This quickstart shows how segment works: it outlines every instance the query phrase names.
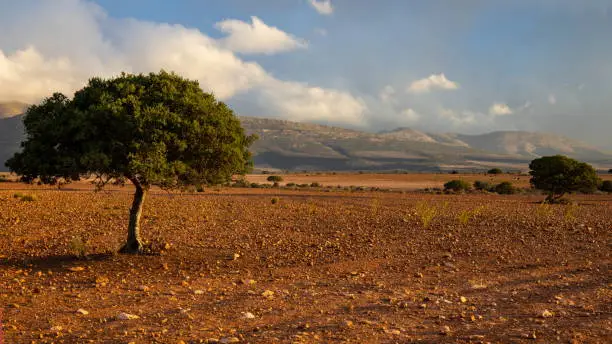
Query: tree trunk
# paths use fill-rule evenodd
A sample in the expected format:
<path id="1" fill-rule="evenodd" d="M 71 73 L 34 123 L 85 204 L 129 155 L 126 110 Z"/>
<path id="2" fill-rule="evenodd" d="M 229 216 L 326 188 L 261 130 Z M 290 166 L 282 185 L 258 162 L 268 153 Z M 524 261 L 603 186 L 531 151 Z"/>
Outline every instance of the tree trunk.
<path id="1" fill-rule="evenodd" d="M 140 220 L 146 193 L 145 189 L 138 183 L 134 183 L 136 189 L 131 209 L 130 210 L 130 216 L 128 230 L 128 235 L 126 244 L 120 249 L 120 253 L 135 254 L 142 253 L 143 247 L 140 237 Z"/>

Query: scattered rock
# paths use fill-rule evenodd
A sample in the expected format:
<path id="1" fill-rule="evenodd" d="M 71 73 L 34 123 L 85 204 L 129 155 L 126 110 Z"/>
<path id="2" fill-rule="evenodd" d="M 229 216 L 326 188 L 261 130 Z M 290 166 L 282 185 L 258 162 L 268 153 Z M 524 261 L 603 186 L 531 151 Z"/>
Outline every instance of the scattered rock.
<path id="1" fill-rule="evenodd" d="M 203 290 L 194 290 L 194 294 L 197 295 L 201 295 L 205 293 Z"/>
<path id="2" fill-rule="evenodd" d="M 551 311 L 547 310 L 545 310 L 539 315 L 543 318 L 549 318 L 554 316 L 554 315 Z"/>
<path id="3" fill-rule="evenodd" d="M 344 327 L 351 328 L 355 325 L 354 324 L 353 322 L 349 320 L 345 320 L 343 323 Z"/>
<path id="4" fill-rule="evenodd" d="M 63 330 L 63 327 L 58 325 L 52 327 L 51 326 L 50 331 L 56 332 L 59 332 Z"/>
<path id="5" fill-rule="evenodd" d="M 468 300 L 466 297 L 462 296 L 460 298 L 460 302 L 462 303 L 466 303 Z"/>
<path id="6" fill-rule="evenodd" d="M 87 315 L 90 313 L 86 310 L 81 308 L 82 309 L 79 309 L 75 312 L 82 315 Z"/>
<path id="7" fill-rule="evenodd" d="M 419 272 L 418 272 L 414 274 L 414 277 L 419 278 L 423 278 L 423 274 Z"/>
<path id="8" fill-rule="evenodd" d="M 227 259 L 228 260 L 238 260 L 236 259 L 240 258 L 240 254 L 236 253 L 232 253 L 234 254 L 228 256 Z"/>
<path id="9" fill-rule="evenodd" d="M 150 288 L 149 287 L 145 285 L 142 285 L 138 287 L 138 290 L 144 292 L 149 292 L 150 290 Z"/>
<path id="10" fill-rule="evenodd" d="M 78 267 L 71 267 L 67 269 L 68 271 L 75 272 L 80 272 L 85 270 L 85 268 L 81 266 L 76 266 Z"/>
<path id="11" fill-rule="evenodd" d="M 243 312 L 243 318 L 246 319 L 255 319 L 255 315 L 253 313 L 249 312 Z"/>
<path id="12" fill-rule="evenodd" d="M 118 320 L 133 320 L 141 318 L 137 315 L 130 314 L 123 312 L 119 314 L 118 314 L 116 318 Z"/>
<path id="13" fill-rule="evenodd" d="M 223 337 L 225 338 L 220 338 L 222 339 L 218 342 L 223 344 L 232 343 L 236 343 L 240 342 L 240 339 L 236 337 Z"/>
<path id="14" fill-rule="evenodd" d="M 451 328 L 448 326 L 443 326 L 440 331 L 440 334 L 443 335 L 449 335 L 451 332 Z"/>
<path id="15" fill-rule="evenodd" d="M 261 295 L 264 297 L 269 298 L 273 298 L 274 296 L 274 292 L 270 290 L 265 290 Z"/>

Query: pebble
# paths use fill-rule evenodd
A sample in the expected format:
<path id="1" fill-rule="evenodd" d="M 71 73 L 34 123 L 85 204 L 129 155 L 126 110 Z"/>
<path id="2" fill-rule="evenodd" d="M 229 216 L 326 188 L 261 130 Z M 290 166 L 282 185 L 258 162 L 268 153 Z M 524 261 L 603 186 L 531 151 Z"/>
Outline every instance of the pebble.
<path id="1" fill-rule="evenodd" d="M 264 297 L 268 298 L 272 298 L 274 296 L 274 292 L 270 290 L 265 290 L 261 295 Z"/>
<path id="2" fill-rule="evenodd" d="M 449 335 L 451 332 L 451 330 L 449 326 L 443 326 L 440 331 L 440 334 L 445 335 Z"/>
<path id="3" fill-rule="evenodd" d="M 219 342 L 223 344 L 232 343 L 236 343 L 240 342 L 240 339 L 236 337 L 223 337 L 225 338 L 221 338 L 221 340 Z"/>
<path id="4" fill-rule="evenodd" d="M 544 310 L 541 314 L 540 316 L 543 318 L 549 318 L 554 316 L 554 314 L 548 310 Z"/>
<path id="5" fill-rule="evenodd" d="M 81 308 L 82 309 L 79 309 L 75 312 L 83 315 L 87 315 L 90 313 L 86 310 Z"/>
<path id="6" fill-rule="evenodd" d="M 468 300 L 466 297 L 462 296 L 460 298 L 460 302 L 462 303 L 466 303 Z"/>
<path id="7" fill-rule="evenodd" d="M 243 312 L 243 318 L 246 319 L 255 319 L 255 315 L 253 313 L 249 312 Z"/>
<path id="8" fill-rule="evenodd" d="M 130 314 L 123 312 L 119 314 L 118 314 L 116 318 L 118 320 L 131 320 L 137 319 L 141 318 L 137 315 Z"/>

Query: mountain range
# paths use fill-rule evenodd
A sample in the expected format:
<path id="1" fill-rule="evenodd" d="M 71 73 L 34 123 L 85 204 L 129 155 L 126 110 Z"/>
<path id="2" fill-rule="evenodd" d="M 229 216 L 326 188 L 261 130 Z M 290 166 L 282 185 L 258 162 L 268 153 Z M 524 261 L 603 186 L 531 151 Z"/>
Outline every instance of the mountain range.
<path id="1" fill-rule="evenodd" d="M 602 151 L 586 144 L 558 135 L 538 132 L 502 131 L 479 135 L 465 135 L 454 133 L 427 133 L 408 128 L 403 128 L 375 133 L 321 125 L 252 117 L 241 117 L 242 124 L 247 132 L 256 134 L 260 137 L 252 147 L 256 168 L 273 170 L 310 171 L 324 171 L 328 170 L 343 171 L 381 171 L 398 170 L 421 171 L 478 171 L 494 167 L 510 170 L 526 170 L 529 162 L 539 156 L 560 154 L 591 163 L 602 170 L 612 167 L 612 153 Z M 23 137 L 22 116 L 13 114 L 19 108 L 18 103 L 0 104 L 0 171 L 5 171 L 4 162 L 18 150 Z"/>

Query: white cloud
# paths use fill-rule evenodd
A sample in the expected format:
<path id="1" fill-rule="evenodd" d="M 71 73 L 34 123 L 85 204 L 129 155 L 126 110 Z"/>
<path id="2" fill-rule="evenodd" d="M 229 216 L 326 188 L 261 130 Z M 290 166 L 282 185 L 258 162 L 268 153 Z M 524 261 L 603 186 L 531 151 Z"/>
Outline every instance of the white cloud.
<path id="1" fill-rule="evenodd" d="M 309 2 L 314 9 L 319 13 L 323 15 L 330 15 L 334 12 L 334 7 L 332 5 L 331 0 L 309 0 Z"/>
<path id="2" fill-rule="evenodd" d="M 554 94 L 550 94 L 548 97 L 548 100 L 549 104 L 554 105 L 557 103 L 557 100 L 555 95 Z"/>
<path id="3" fill-rule="evenodd" d="M 421 115 L 414 110 L 410 108 L 404 109 L 401 113 L 402 118 L 410 122 L 414 122 L 418 121 L 421 117 Z"/>
<path id="4" fill-rule="evenodd" d="M 235 52 L 249 54 L 256 54 L 260 53 L 267 54 L 271 54 L 304 48 L 308 45 L 301 40 L 275 27 L 268 26 L 261 20 L 253 15 L 251 24 L 238 20 L 225 20 L 216 24 L 215 27 L 228 35 L 220 41 L 221 45 L 225 48 Z"/>
<path id="5" fill-rule="evenodd" d="M 322 28 L 317 28 L 313 31 L 318 35 L 324 37 L 326 37 L 328 35 L 328 31 L 326 29 Z"/>
<path id="6" fill-rule="evenodd" d="M 276 79 L 256 63 L 243 60 L 225 47 L 225 43 L 212 38 L 195 29 L 190 29 L 182 26 L 148 22 L 131 19 L 118 19 L 107 17 L 103 10 L 96 5 L 85 1 L 65 1 L 51 2 L 40 0 L 28 2 L 25 9 L 26 16 L 17 17 L 8 11 L 0 12 L 0 32 L 14 32 L 14 35 L 0 35 L 0 101 L 11 101 L 36 102 L 56 91 L 69 95 L 83 86 L 91 76 L 109 77 L 124 71 L 134 73 L 156 72 L 162 69 L 173 71 L 188 78 L 198 80 L 205 91 L 213 92 L 220 100 L 228 100 L 241 93 L 246 93 L 258 100 L 267 115 L 297 120 L 326 120 L 354 125 L 362 124 L 362 116 L 368 110 L 362 100 L 345 91 L 315 87 L 295 82 Z M 32 29 L 32 22 L 37 23 L 36 30 Z"/>
<path id="7" fill-rule="evenodd" d="M 389 85 L 387 85 L 381 90 L 379 94 L 379 98 L 382 102 L 386 104 L 393 103 L 394 101 L 394 97 L 396 93 L 396 91 L 393 86 Z"/>
<path id="8" fill-rule="evenodd" d="M 459 84 L 455 82 L 448 80 L 442 72 L 441 74 L 433 74 L 427 78 L 415 81 L 410 85 L 407 91 L 414 94 L 427 93 L 433 90 L 439 89 L 440 90 L 455 90 L 459 88 Z"/>
<path id="9" fill-rule="evenodd" d="M 493 116 L 501 116 L 513 114 L 513 110 L 506 104 L 500 103 L 496 103 L 491 106 L 489 110 L 489 114 Z"/>

